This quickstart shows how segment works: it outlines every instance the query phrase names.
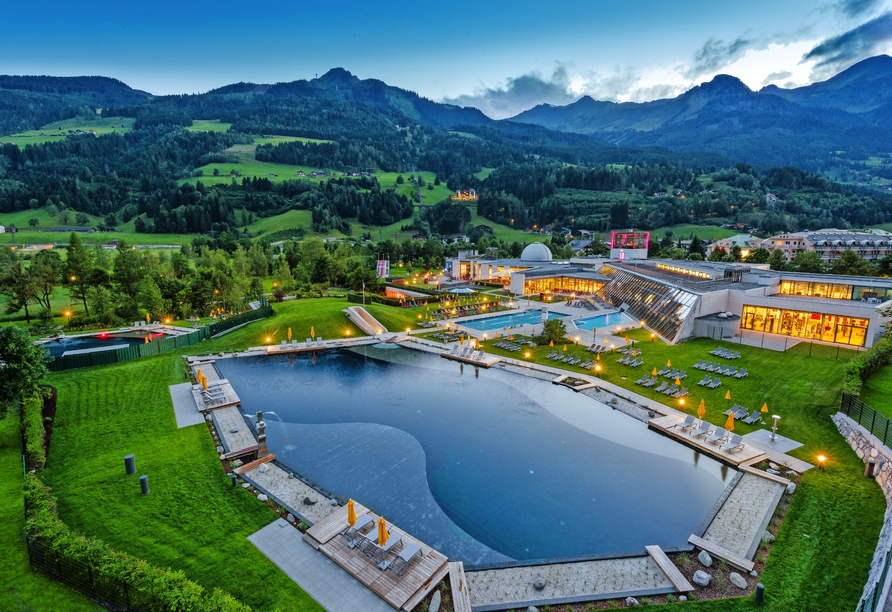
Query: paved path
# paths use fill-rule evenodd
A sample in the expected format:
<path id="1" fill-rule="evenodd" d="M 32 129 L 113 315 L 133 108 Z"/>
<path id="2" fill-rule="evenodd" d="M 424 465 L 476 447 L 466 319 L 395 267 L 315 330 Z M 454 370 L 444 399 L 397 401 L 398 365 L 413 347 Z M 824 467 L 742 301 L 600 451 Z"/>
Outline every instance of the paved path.
<path id="1" fill-rule="evenodd" d="M 239 407 L 231 406 L 213 411 L 213 416 L 216 423 L 218 432 L 224 442 L 224 446 L 227 453 L 234 452 L 256 445 L 257 441 L 247 424 Z"/>
<path id="2" fill-rule="evenodd" d="M 329 612 L 393 612 L 394 609 L 323 554 L 315 550 L 303 541 L 301 533 L 281 518 L 247 537 L 256 547 Z"/>
<path id="3" fill-rule="evenodd" d="M 540 601 L 549 601 L 553 604 L 566 600 L 602 599 L 627 596 L 636 593 L 658 590 L 667 593 L 675 593 L 673 585 L 649 556 L 622 559 L 610 559 L 551 565 L 508 568 L 466 572 L 472 606 L 503 606 L 507 608 L 525 607 Z M 531 584 L 538 573 L 547 579 L 546 588 L 537 592 Z"/>
<path id="4" fill-rule="evenodd" d="M 175 416 L 178 428 L 194 425 L 204 422 L 204 416 L 199 412 L 194 400 L 192 392 L 192 384 L 187 382 L 175 385 L 170 385 L 169 389 L 174 408 Z"/>
<path id="5" fill-rule="evenodd" d="M 704 539 L 747 559 L 752 559 L 753 554 L 784 490 L 784 486 L 753 474 L 744 474 L 704 534 Z"/>

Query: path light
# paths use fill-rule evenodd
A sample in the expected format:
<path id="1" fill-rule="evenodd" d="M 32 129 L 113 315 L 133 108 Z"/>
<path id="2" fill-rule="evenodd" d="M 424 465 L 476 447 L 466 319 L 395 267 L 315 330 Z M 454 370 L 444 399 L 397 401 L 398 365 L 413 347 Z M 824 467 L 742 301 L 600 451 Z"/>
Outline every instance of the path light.
<path id="1" fill-rule="evenodd" d="M 651 333 L 651 339 L 653 343 L 655 340 L 655 334 L 653 333 Z"/>
<path id="2" fill-rule="evenodd" d="M 685 400 L 684 398 L 679 398 L 679 403 L 681 411 L 682 410 L 684 410 Z"/>
<path id="3" fill-rule="evenodd" d="M 530 351 L 526 351 L 525 353 L 525 357 L 527 360 L 530 359 L 531 355 Z"/>
<path id="4" fill-rule="evenodd" d="M 411 332 L 411 327 L 407 327 L 406 330 L 407 333 Z"/>
<path id="5" fill-rule="evenodd" d="M 599 378 L 601 377 L 601 367 L 600 363 L 597 363 L 595 367 L 596 373 Z"/>
<path id="6" fill-rule="evenodd" d="M 165 324 L 169 324 L 171 323 L 171 319 L 169 318 L 167 318 L 164 320 Z"/>
<path id="7" fill-rule="evenodd" d="M 818 463 L 818 467 L 819 469 L 823 469 L 824 468 L 827 457 L 823 455 L 818 455 L 817 458 Z"/>
<path id="8" fill-rule="evenodd" d="M 62 314 L 66 317 L 67 323 L 70 323 L 70 317 L 72 316 L 72 312 L 69 310 L 67 310 Z"/>
<path id="9" fill-rule="evenodd" d="M 773 422 L 772 431 L 772 435 L 771 440 L 774 441 L 776 440 L 776 431 L 778 422 L 781 417 L 777 415 L 772 415 Z"/>
<path id="10" fill-rule="evenodd" d="M 348 329 L 346 330 L 345 331 L 345 336 L 349 337 L 351 335 L 351 331 L 352 330 Z"/>
<path id="11" fill-rule="evenodd" d="M 271 338 L 270 337 L 266 337 L 266 344 L 269 345 L 271 341 Z"/>

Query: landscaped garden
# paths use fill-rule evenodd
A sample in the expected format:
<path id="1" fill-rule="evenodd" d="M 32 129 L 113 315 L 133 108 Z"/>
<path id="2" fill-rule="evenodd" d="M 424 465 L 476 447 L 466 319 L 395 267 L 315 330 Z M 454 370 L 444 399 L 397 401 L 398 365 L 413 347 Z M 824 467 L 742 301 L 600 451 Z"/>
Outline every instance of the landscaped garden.
<path id="1" fill-rule="evenodd" d="M 289 327 L 298 341 L 312 334 L 327 340 L 361 334 L 341 312 L 350 305 L 344 298 L 299 299 L 274 305 L 277 315 L 190 348 L 124 364 L 52 374 L 46 381 L 58 389 L 59 400 L 48 464 L 41 476 L 58 498 L 60 517 L 73 529 L 100 538 L 112 547 L 160 566 L 178 570 L 208 590 L 219 587 L 256 610 L 316 610 L 321 608 L 247 541 L 246 536 L 275 519 L 276 514 L 239 487 L 234 489 L 222 470 L 211 439 L 203 426 L 177 429 L 167 386 L 184 381 L 183 355 L 243 349 L 286 339 Z M 759 409 L 767 401 L 771 414 L 781 414 L 779 433 L 805 443 L 791 454 L 812 463 L 818 452 L 830 457 L 825 470 L 811 470 L 803 476 L 760 580 L 766 585 L 766 610 L 853 610 L 863 587 L 886 505 L 878 486 L 863 476 L 863 465 L 828 418 L 838 408 L 843 366 L 852 353 L 819 346 L 800 345 L 783 353 L 701 339 L 674 346 L 651 340 L 647 331 L 635 330 L 628 335 L 639 341 L 645 363 L 637 369 L 615 363 L 619 355 L 603 354 L 601 374 L 605 380 L 678 408 L 678 401 L 635 385 L 631 382 L 668 362 L 689 372 L 685 383 L 691 391 L 683 409 L 694 413 L 701 398 L 705 400 L 708 420 L 721 425 L 728 402 Z M 727 379 L 717 390 L 705 390 L 695 384 L 704 374 L 689 367 L 700 359 L 717 360 L 707 353 L 722 344 L 742 353 L 734 365 L 746 367 L 751 374 L 743 380 Z M 58 609 L 83 609 L 82 600 L 35 573 L 23 569 L 20 591 L 35 594 L 24 602 L 39 609 L 45 598 L 59 597 Z M 426 308 L 397 308 L 374 304 L 366 309 L 391 330 L 415 329 Z M 749 598 L 688 603 L 687 608 L 699 610 L 756 610 Z M 135 453 L 139 473 L 149 475 L 152 493 L 143 497 L 135 480 L 124 475 L 123 455 Z M 23 544 L 9 532 L 5 538 L 22 568 L 27 561 Z M 561 367 L 543 357 L 562 345 L 531 348 L 530 361 Z M 22 467 L 10 451 L 4 453 L 3 471 L 8 480 Z M 523 359 L 524 354 L 502 351 L 487 344 L 487 352 Z M 566 351 L 594 359 L 584 348 L 568 344 Z M 21 507 L 21 496 L 6 504 L 10 514 Z M 735 431 L 744 434 L 754 428 L 739 423 Z M 568 366 L 569 374 L 593 374 Z"/>

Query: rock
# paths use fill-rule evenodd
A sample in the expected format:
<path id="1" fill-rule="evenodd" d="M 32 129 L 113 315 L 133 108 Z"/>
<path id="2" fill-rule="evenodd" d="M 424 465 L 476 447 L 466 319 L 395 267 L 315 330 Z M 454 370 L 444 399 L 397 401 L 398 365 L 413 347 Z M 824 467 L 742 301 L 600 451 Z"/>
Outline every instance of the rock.
<path id="1" fill-rule="evenodd" d="M 257 496 L 257 499 L 262 502 L 266 502 L 268 500 L 268 496 L 265 494 L 262 493 Z"/>
<path id="2" fill-rule="evenodd" d="M 240 459 L 236 459 L 234 462 L 234 466 L 236 467 L 240 467 L 244 464 L 243 463 Z"/>
<path id="3" fill-rule="evenodd" d="M 205 420 L 208 422 L 212 422 L 213 419 L 212 415 L 208 414 L 207 416 L 206 414 Z"/>
<path id="4" fill-rule="evenodd" d="M 242 488 L 249 489 L 251 486 L 251 484 L 246 482 L 242 484 Z"/>
<path id="5" fill-rule="evenodd" d="M 220 454 L 219 456 L 220 460 L 225 460 L 226 457 L 225 454 Z"/>
<path id="6" fill-rule="evenodd" d="M 294 474 L 291 472 L 288 473 L 288 478 L 290 479 L 294 479 Z"/>
<path id="7" fill-rule="evenodd" d="M 329 502 L 331 506 L 338 506 L 339 504 L 338 500 L 334 498 L 331 498 Z"/>
<path id="8" fill-rule="evenodd" d="M 709 585 L 711 580 L 711 576 L 706 572 L 701 570 L 697 570 L 694 574 L 692 580 L 695 584 L 700 586 L 705 587 Z"/>
<path id="9" fill-rule="evenodd" d="M 239 429 L 238 427 L 233 427 L 229 429 L 230 434 L 231 433 L 236 433 L 240 430 Z"/>
<path id="10" fill-rule="evenodd" d="M 786 489 L 786 493 L 789 494 L 793 494 L 795 491 L 797 487 L 796 483 L 791 483 L 787 485 Z"/>
<path id="11" fill-rule="evenodd" d="M 769 468 L 765 470 L 767 473 L 779 476 L 780 474 L 780 472 L 774 469 Z"/>
<path id="12" fill-rule="evenodd" d="M 268 468 L 267 464 L 261 464 L 259 468 L 258 469 L 260 473 L 266 473 L 268 469 Z"/>
<path id="13" fill-rule="evenodd" d="M 681 595 L 678 597 L 678 601 L 681 602 L 687 601 L 688 597 L 684 595 Z"/>
<path id="14" fill-rule="evenodd" d="M 216 448 L 216 452 L 219 453 L 223 453 L 224 449 L 224 447 L 219 445 Z"/>
<path id="15" fill-rule="evenodd" d="M 749 572 L 749 575 L 752 577 L 758 577 L 758 573 L 754 570 L 753 570 Z"/>
<path id="16" fill-rule="evenodd" d="M 707 567 L 711 567 L 712 563 L 712 559 L 707 551 L 703 550 L 698 555 L 698 559 L 703 566 Z"/>
<path id="17" fill-rule="evenodd" d="M 878 451 L 876 448 L 872 448 L 870 452 L 870 457 L 872 458 L 876 458 L 878 455 Z"/>
<path id="18" fill-rule="evenodd" d="M 539 612 L 538 608 L 537 608 L 534 606 L 528 606 L 526 612 Z"/>
<path id="19" fill-rule="evenodd" d="M 532 583 L 535 590 L 540 590 L 540 591 L 544 589 L 547 583 L 547 579 L 541 574 L 537 574 L 534 578 Z"/>
<path id="20" fill-rule="evenodd" d="M 294 516 L 290 513 L 286 514 L 285 518 L 287 522 L 293 524 L 296 520 Z"/>
<path id="21" fill-rule="evenodd" d="M 739 573 L 735 572 L 731 572 L 729 576 L 730 582 L 735 586 L 741 589 L 747 589 L 748 586 L 745 578 L 742 577 Z"/>
<path id="22" fill-rule="evenodd" d="M 303 504 L 308 505 L 313 505 L 317 503 L 317 500 L 312 499 L 306 496 L 303 500 Z"/>
<path id="23" fill-rule="evenodd" d="M 773 462 L 769 462 L 769 466 L 770 468 L 778 471 L 780 470 L 780 466 L 777 464 Z"/>
<path id="24" fill-rule="evenodd" d="M 430 602 L 428 610 L 430 612 L 439 612 L 440 607 L 441 603 L 441 595 L 439 590 L 436 590 L 433 595 Z"/>
<path id="25" fill-rule="evenodd" d="M 638 607 L 640 604 L 638 600 L 633 597 L 626 597 L 625 602 L 627 607 Z"/>
<path id="26" fill-rule="evenodd" d="M 761 536 L 761 541 L 767 543 L 773 543 L 775 540 L 775 536 L 768 531 L 766 529 Z"/>
<path id="27" fill-rule="evenodd" d="M 786 473 L 786 476 L 791 478 L 795 478 L 796 474 L 796 472 L 792 470 L 788 470 Z"/>

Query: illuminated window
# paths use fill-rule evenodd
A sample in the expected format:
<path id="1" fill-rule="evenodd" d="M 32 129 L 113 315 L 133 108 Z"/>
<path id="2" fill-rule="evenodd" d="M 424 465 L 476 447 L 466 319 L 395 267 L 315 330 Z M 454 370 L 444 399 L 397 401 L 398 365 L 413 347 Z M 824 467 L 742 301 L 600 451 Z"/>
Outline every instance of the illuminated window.
<path id="1" fill-rule="evenodd" d="M 869 319 L 819 313 L 788 310 L 744 305 L 741 324 L 743 329 L 788 335 L 789 336 L 857 346 L 863 346 L 865 342 L 869 323 Z"/>

